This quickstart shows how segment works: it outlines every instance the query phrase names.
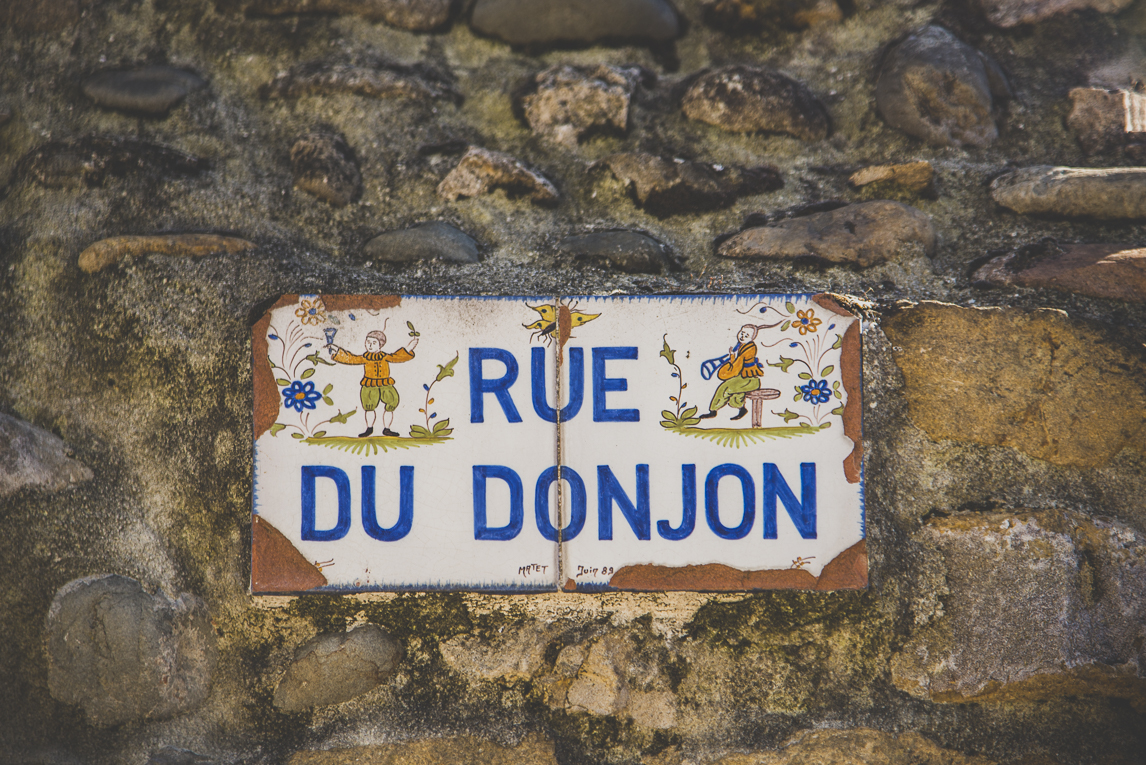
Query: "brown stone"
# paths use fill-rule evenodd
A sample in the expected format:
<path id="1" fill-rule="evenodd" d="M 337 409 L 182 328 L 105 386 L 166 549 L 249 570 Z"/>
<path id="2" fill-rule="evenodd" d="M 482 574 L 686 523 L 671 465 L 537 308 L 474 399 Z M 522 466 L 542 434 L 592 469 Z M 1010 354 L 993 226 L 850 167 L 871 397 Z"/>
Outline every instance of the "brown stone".
<path id="1" fill-rule="evenodd" d="M 666 158 L 642 152 L 627 152 L 610 155 L 600 162 L 607 166 L 616 178 L 628 187 L 638 205 L 657 217 L 667 217 L 674 214 L 719 209 L 730 206 L 740 197 L 781 189 L 783 182 L 778 171 L 773 167 L 763 166 L 751 168 Z"/>
<path id="2" fill-rule="evenodd" d="M 292 663 L 275 689 L 273 700 L 274 706 L 287 711 L 298 711 L 345 702 L 370 691 L 394 674 L 402 654 L 401 647 L 391 636 L 375 624 L 365 623 L 345 632 L 320 634 L 299 648 Z"/>
<path id="3" fill-rule="evenodd" d="M 1006 28 L 1024 24 L 1032 24 L 1053 16 L 1074 11 L 1089 9 L 1102 13 L 1116 13 L 1131 4 L 1132 0 L 978 0 L 985 14 L 991 22 L 998 26 Z"/>
<path id="4" fill-rule="evenodd" d="M 932 438 L 1010 447 L 1054 464 L 1096 467 L 1105 464 L 1126 445 L 1139 442 L 1146 420 L 1146 363 L 1142 349 L 1122 342 L 1111 330 L 1072 320 L 1063 311 L 967 308 L 927 301 L 888 316 L 883 325 L 904 378 L 911 419 Z"/>
<path id="5" fill-rule="evenodd" d="M 359 16 L 371 21 L 380 21 L 392 26 L 413 31 L 429 31 L 444 25 L 449 19 L 451 0 L 254 0 L 246 7 L 249 13 L 276 15 L 311 13 L 327 13 Z"/>
<path id="6" fill-rule="evenodd" d="M 439 765 L 444 762 L 453 765 L 557 765 L 553 743 L 532 735 L 513 747 L 504 747 L 486 740 L 470 737 L 435 739 L 371 746 L 296 752 L 288 761 L 289 765 Z"/>
<path id="7" fill-rule="evenodd" d="M 1137 95 L 1124 90 L 1089 88 L 1073 88 L 1069 93 L 1072 104 L 1072 109 L 1066 120 L 1067 126 L 1075 135 L 1081 148 L 1088 154 L 1104 153 L 1124 146 L 1128 139 L 1127 123 L 1128 97 Z M 1135 97 L 1132 101 L 1139 101 L 1142 97 Z"/>
<path id="8" fill-rule="evenodd" d="M 321 60 L 301 63 L 279 73 L 259 91 L 266 98 L 292 98 L 310 94 L 348 93 L 377 99 L 396 98 L 431 99 L 453 94 L 452 89 L 441 83 L 420 75 L 409 68 L 378 60 L 359 63 L 351 63 Z"/>
<path id="9" fill-rule="evenodd" d="M 1015 286 L 1053 289 L 1096 297 L 1136 302 L 1146 302 L 1146 249 L 1110 244 L 1071 244 L 1037 243 L 990 260 L 974 273 L 973 279 L 995 286 Z"/>
<path id="10" fill-rule="evenodd" d="M 123 258 L 152 254 L 197 258 L 212 255 L 237 254 L 256 248 L 255 244 L 238 238 L 209 234 L 180 234 L 174 235 L 140 236 L 122 236 L 105 239 L 90 245 L 79 255 L 78 266 L 87 273 L 95 273 L 118 262 Z"/>
<path id="11" fill-rule="evenodd" d="M 917 631 L 892 661 L 892 679 L 897 687 L 915 696 L 943 702 L 1007 702 L 1082 695 L 1124 697 L 1140 709 L 1146 708 L 1146 678 L 1140 672 L 1146 635 L 1146 538 L 1123 524 L 1075 513 L 1049 512 L 961 513 L 929 521 L 918 534 L 921 541 L 939 549 L 947 575 L 942 615 Z"/>
<path id="12" fill-rule="evenodd" d="M 591 644 L 586 658 L 580 665 L 566 695 L 566 708 L 573 712 L 587 712 L 600 716 L 615 715 L 627 706 L 629 694 L 624 675 L 619 668 L 627 665 L 624 646 L 609 638 L 603 638 Z"/>
<path id="13" fill-rule="evenodd" d="M 897 734 L 866 728 L 807 730 L 800 732 L 784 743 L 778 751 L 731 755 L 718 760 L 714 765 L 991 765 L 991 761 L 985 758 L 965 755 L 957 751 L 942 748 L 919 734 L 910 731 Z"/>
<path id="14" fill-rule="evenodd" d="M 803 84 L 779 72 L 741 65 L 732 65 L 705 73 L 694 82 L 682 99 L 682 110 L 688 118 L 704 122 L 732 132 L 776 132 L 789 134 L 805 141 L 819 141 L 827 136 L 830 126 L 827 110 L 815 95 Z"/>
<path id="15" fill-rule="evenodd" d="M 554 203 L 560 194 L 550 181 L 540 174 L 529 169 L 522 163 L 508 155 L 472 146 L 458 164 L 441 182 L 437 188 L 438 195 L 446 200 L 455 201 L 460 197 L 473 197 L 485 194 L 499 188 L 511 193 L 521 193 L 536 203 Z"/>
<path id="16" fill-rule="evenodd" d="M 342 134 L 330 129 L 317 129 L 299 137 L 291 148 L 290 156 L 295 187 L 311 194 L 336 207 L 344 207 L 356 199 L 361 191 L 361 176 L 354 153 Z"/>
<path id="17" fill-rule="evenodd" d="M 861 187 L 874 183 L 890 183 L 917 193 L 924 193 L 931 190 L 934 178 L 934 170 L 930 162 L 923 161 L 901 164 L 869 166 L 853 173 L 848 179 L 850 184 L 855 187 Z"/>
<path id="18" fill-rule="evenodd" d="M 630 102 L 637 77 L 637 70 L 602 65 L 594 67 L 576 67 L 568 65 L 557 65 L 538 73 L 535 78 L 536 90 L 520 99 L 524 114 L 533 132 L 570 147 L 575 147 L 581 136 L 595 128 L 612 128 L 624 133 L 628 124 Z"/>
<path id="19" fill-rule="evenodd" d="M 1104 220 L 1134 220 L 1146 218 L 1146 168 L 1131 167 L 1087 168 L 1044 166 L 1031 166 L 998 177 L 991 183 L 991 195 L 997 203 L 1022 214 L 1088 218 Z"/>
<path id="20" fill-rule="evenodd" d="M 864 267 L 875 265 L 889 259 L 921 254 L 932 255 L 936 245 L 936 231 L 928 215 L 913 207 L 894 201 L 879 200 L 848 205 L 838 209 L 780 221 L 772 225 L 747 229 L 722 243 L 716 252 L 721 258 L 784 259 L 812 257 L 834 263 L 849 263 Z"/>

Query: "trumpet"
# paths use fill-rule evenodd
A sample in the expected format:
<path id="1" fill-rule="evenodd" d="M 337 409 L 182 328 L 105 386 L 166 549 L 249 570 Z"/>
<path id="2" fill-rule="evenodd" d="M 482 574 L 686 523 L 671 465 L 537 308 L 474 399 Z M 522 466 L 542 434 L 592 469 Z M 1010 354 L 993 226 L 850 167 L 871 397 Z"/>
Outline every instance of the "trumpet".
<path id="1" fill-rule="evenodd" d="M 707 381 L 725 364 L 730 363 L 731 359 L 731 354 L 726 354 L 718 358 L 715 358 L 704 361 L 701 365 L 701 376 L 703 380 Z"/>

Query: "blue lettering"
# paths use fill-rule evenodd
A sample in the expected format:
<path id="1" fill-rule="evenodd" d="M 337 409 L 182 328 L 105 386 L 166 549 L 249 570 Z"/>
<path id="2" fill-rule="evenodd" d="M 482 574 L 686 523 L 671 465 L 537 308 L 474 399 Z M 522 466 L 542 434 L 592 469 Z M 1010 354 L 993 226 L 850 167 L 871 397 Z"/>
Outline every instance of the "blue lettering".
<path id="1" fill-rule="evenodd" d="M 523 484 L 518 474 L 508 467 L 492 465 L 474 465 L 473 469 L 474 523 L 474 540 L 490 540 L 501 541 L 512 540 L 520 533 L 523 523 Z M 502 527 L 489 527 L 488 523 L 486 486 L 488 477 L 504 480 L 510 491 L 510 518 L 508 524 Z"/>
<path id="2" fill-rule="evenodd" d="M 693 531 L 695 526 L 697 501 L 696 478 L 696 466 L 692 464 L 682 465 L 682 505 L 683 509 L 681 526 L 674 528 L 665 520 L 658 521 L 657 526 L 658 533 L 662 538 L 675 541 L 687 538 Z"/>
<path id="3" fill-rule="evenodd" d="M 333 541 L 343 538 L 348 533 L 351 522 L 351 508 L 350 485 L 348 477 L 344 471 L 336 467 L 320 466 L 302 466 L 301 471 L 301 539 L 305 541 Z M 334 528 L 327 530 L 317 530 L 316 525 L 316 478 L 331 478 L 335 483 L 338 495 L 338 518 Z"/>
<path id="4" fill-rule="evenodd" d="M 705 499 L 707 520 L 711 529 L 721 538 L 733 540 L 745 537 L 750 531 L 755 519 L 755 489 L 753 480 L 746 469 L 738 465 L 726 463 L 713 468 L 708 474 L 705 484 Z M 734 527 L 725 527 L 719 517 L 719 504 L 718 487 L 720 479 L 726 476 L 734 476 L 740 480 L 743 498 L 743 515 L 740 524 Z"/>
<path id="5" fill-rule="evenodd" d="M 777 539 L 777 497 L 782 503 L 800 535 L 804 539 L 817 539 L 817 515 L 816 472 L 814 463 L 801 463 L 800 469 L 801 481 L 801 500 L 798 501 L 776 465 L 771 463 L 764 463 L 762 492 L 763 496 L 763 523 L 765 539 Z"/>
<path id="6" fill-rule="evenodd" d="M 399 516 L 395 525 L 388 529 L 382 527 L 378 524 L 376 509 L 376 469 L 372 466 L 361 466 L 362 488 L 362 522 L 368 537 L 382 541 L 396 541 L 405 537 L 411 529 L 413 516 L 413 486 L 414 468 L 410 466 L 400 466 Z"/>
<path id="7" fill-rule="evenodd" d="M 638 356 L 638 347 L 594 347 L 592 351 L 593 401 L 593 422 L 639 422 L 639 413 L 638 409 L 607 409 L 606 393 L 612 391 L 626 391 L 628 386 L 626 378 L 607 378 L 606 373 L 606 362 L 610 360 L 636 360 Z"/>
<path id="8" fill-rule="evenodd" d="M 612 540 L 612 506 L 615 501 L 639 540 L 650 540 L 649 468 L 648 464 L 638 464 L 636 468 L 637 500 L 635 506 L 624 491 L 608 466 L 598 466 L 598 509 L 599 539 Z"/>
<path id="9" fill-rule="evenodd" d="M 532 398 L 534 410 L 544 421 L 557 423 L 559 415 L 561 422 L 569 421 L 580 411 L 584 395 L 584 366 L 583 349 L 579 347 L 568 348 L 570 389 L 569 401 L 559 412 L 548 405 L 546 391 L 546 358 L 545 349 L 536 346 L 532 351 L 531 362 Z"/>
<path id="10" fill-rule="evenodd" d="M 567 541 L 574 539 L 583 528 L 586 517 L 586 491 L 584 483 L 580 476 L 571 468 L 552 466 L 542 472 L 536 484 L 535 493 L 535 513 L 537 526 L 545 540 L 558 541 L 559 533 L 562 540 Z M 560 479 L 566 481 L 570 487 L 571 501 L 571 516 L 569 524 L 559 531 L 549 520 L 549 489 L 552 483 Z"/>
<path id="11" fill-rule="evenodd" d="M 514 356 L 507 351 L 496 348 L 471 348 L 469 352 L 470 393 L 471 405 L 471 422 L 476 423 L 484 422 L 484 394 L 493 393 L 510 423 L 521 423 L 522 419 L 509 393 L 509 388 L 518 378 L 518 364 Z M 498 360 L 506 366 L 506 372 L 502 377 L 494 379 L 483 378 L 482 363 L 486 360 Z"/>

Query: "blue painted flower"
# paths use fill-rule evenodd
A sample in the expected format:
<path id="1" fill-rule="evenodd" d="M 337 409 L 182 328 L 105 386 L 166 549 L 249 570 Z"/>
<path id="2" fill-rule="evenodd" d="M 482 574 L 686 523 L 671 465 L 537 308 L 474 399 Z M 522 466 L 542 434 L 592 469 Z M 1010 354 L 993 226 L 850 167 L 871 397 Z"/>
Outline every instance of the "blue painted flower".
<path id="1" fill-rule="evenodd" d="M 827 379 L 818 381 L 813 380 L 798 388 L 803 395 L 803 400 L 815 404 L 820 404 L 828 402 L 832 396 Z"/>
<path id="2" fill-rule="evenodd" d="M 293 408 L 300 412 L 304 409 L 315 409 L 317 401 L 322 398 L 322 394 L 315 390 L 315 383 L 310 381 L 304 382 L 296 380 L 282 390 L 285 408 Z"/>

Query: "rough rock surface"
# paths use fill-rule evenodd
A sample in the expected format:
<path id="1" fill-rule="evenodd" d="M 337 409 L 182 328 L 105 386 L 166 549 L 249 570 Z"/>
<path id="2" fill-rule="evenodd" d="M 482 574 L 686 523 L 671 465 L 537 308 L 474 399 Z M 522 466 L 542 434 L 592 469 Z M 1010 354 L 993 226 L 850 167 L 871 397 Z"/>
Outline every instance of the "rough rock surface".
<path id="1" fill-rule="evenodd" d="M 1072 319 L 1061 311 L 967 308 L 927 301 L 903 310 L 885 320 L 883 327 L 892 343 L 896 361 L 904 376 L 911 420 L 933 438 L 1011 447 L 1054 464 L 1096 467 L 1106 463 L 1125 446 L 1137 442 L 1146 423 L 1146 360 L 1141 350 L 1125 344 L 1113 333 Z M 1115 396 L 1098 396 L 1095 391 L 1118 391 Z"/>
<path id="2" fill-rule="evenodd" d="M 87 273 L 94 273 L 115 264 L 124 258 L 155 253 L 170 256 L 199 258 L 210 255 L 235 254 L 254 249 L 257 245 L 242 239 L 211 234 L 179 234 L 159 236 L 127 236 L 113 237 L 96 242 L 83 250 L 78 259 L 78 267 Z"/>
<path id="3" fill-rule="evenodd" d="M 986 758 L 966 755 L 954 750 L 943 748 L 917 733 L 909 731 L 895 734 L 868 728 L 809 730 L 800 732 L 784 743 L 778 751 L 731 755 L 720 759 L 716 765 L 991 765 L 992 761 Z"/>
<path id="4" fill-rule="evenodd" d="M 28 152 L 17 164 L 16 174 L 49 188 L 92 187 L 101 185 L 107 178 L 183 176 L 196 175 L 208 169 L 209 164 L 206 160 L 157 143 L 126 137 L 88 136 L 83 138 L 48 142 Z"/>
<path id="5" fill-rule="evenodd" d="M 442 656 L 450 667 L 472 681 L 484 682 L 501 679 L 509 681 L 529 679 L 543 666 L 548 642 L 554 634 L 553 629 L 531 623 L 514 629 L 491 640 L 485 640 L 473 635 L 460 635 L 442 643 L 439 647 Z"/>
<path id="6" fill-rule="evenodd" d="M 452 89 L 446 84 L 407 67 L 376 59 L 369 59 L 356 63 L 328 60 L 319 60 L 301 63 L 279 73 L 259 91 L 267 98 L 291 98 L 309 94 L 351 93 L 372 98 L 403 98 L 428 99 L 454 95 Z"/>
<path id="7" fill-rule="evenodd" d="M 103 71 L 84 82 L 83 92 L 96 103 L 109 108 L 130 112 L 137 112 L 154 115 L 164 115 L 180 102 L 190 93 L 206 85 L 205 81 L 193 73 L 185 70 L 164 66 L 151 66 L 128 70 Z"/>
<path id="8" fill-rule="evenodd" d="M 1093 10 L 1102 13 L 1115 13 L 1129 6 L 1133 0 L 978 0 L 986 16 L 993 23 L 1003 28 L 1037 23 L 1053 16 L 1074 11 Z"/>
<path id="9" fill-rule="evenodd" d="M 1085 168 L 1042 166 L 1031 166 L 997 177 L 991 184 L 991 195 L 997 203 L 1022 214 L 1067 217 L 1085 217 L 1106 220 L 1133 220 L 1146 218 L 1146 168 L 1126 167 L 1102 168 Z"/>
<path id="10" fill-rule="evenodd" d="M 682 110 L 688 118 L 701 121 L 732 132 L 753 132 L 760 131 L 786 133 L 805 141 L 817 141 L 826 137 L 830 127 L 828 112 L 819 100 L 805 85 L 779 72 L 741 65 L 731 65 L 702 74 L 689 88 L 682 100 Z"/>
<path id="11" fill-rule="evenodd" d="M 1075 135 L 1084 152 L 1088 154 L 1100 154 L 1124 147 L 1132 137 L 1140 137 L 1141 133 L 1146 132 L 1146 125 L 1139 124 L 1138 115 L 1146 110 L 1146 96 L 1128 90 L 1086 87 L 1073 89 L 1068 93 L 1073 107 L 1065 122 Z"/>
<path id="12" fill-rule="evenodd" d="M 567 237 L 558 244 L 558 250 L 576 260 L 594 262 L 628 273 L 644 273 L 659 274 L 666 270 L 675 270 L 679 268 L 670 248 L 666 245 L 647 235 L 634 231 L 605 231 Z"/>
<path id="13" fill-rule="evenodd" d="M 843 8 L 834 0 L 701 0 L 705 20 L 717 28 L 733 34 L 742 34 L 747 31 L 759 31 L 771 26 L 779 26 L 799 29 L 841 21 L 844 17 Z"/>
<path id="14" fill-rule="evenodd" d="M 585 44 L 611 40 L 629 39 L 665 42 L 676 38 L 680 32 L 680 22 L 673 7 L 664 0 L 476 0 L 469 23 L 479 33 L 495 37 L 514 45 L 524 46 L 567 42 Z"/>
<path id="15" fill-rule="evenodd" d="M 607 637 L 596 641 L 589 647 L 588 655 L 578 669 L 566 696 L 566 708 L 573 712 L 586 712 L 601 716 L 614 715 L 621 711 L 629 701 L 629 692 L 624 676 L 619 670 L 619 666 L 624 664 L 624 650 Z"/>
<path id="16" fill-rule="evenodd" d="M 454 765 L 557 765 L 553 744 L 536 736 L 528 737 L 516 746 L 504 747 L 486 740 L 470 737 L 435 739 L 383 745 L 324 750 L 301 751 L 290 758 L 289 765 L 438 765 L 445 762 Z"/>
<path id="17" fill-rule="evenodd" d="M 8 496 L 25 487 L 33 487 L 53 491 L 58 491 L 92 479 L 94 474 L 89 468 L 71 457 L 69 447 L 58 437 L 14 417 L 0 413 L 0 497 Z"/>
<path id="18" fill-rule="evenodd" d="M 833 263 L 847 263 L 868 267 L 890 259 L 922 254 L 932 255 L 936 245 L 936 230 L 929 217 L 915 208 L 898 202 L 880 200 L 849 205 L 834 210 L 783 220 L 773 225 L 750 228 L 739 233 L 722 243 L 717 252 L 718 256 L 731 258 L 774 259 L 812 257 Z"/>
<path id="19" fill-rule="evenodd" d="M 81 706 L 91 724 L 103 727 L 141 719 L 162 719 L 191 710 L 203 702 L 208 693 L 216 660 L 216 638 L 205 603 L 187 592 L 172 600 L 161 593 L 149 595 L 136 580 L 117 575 L 100 575 L 74 580 L 58 590 L 47 616 L 48 686 L 54 699 Z"/>
<path id="20" fill-rule="evenodd" d="M 451 225 L 440 221 L 433 221 L 406 229 L 383 233 L 370 240 L 364 247 L 364 254 L 372 260 L 386 262 L 408 262 L 418 260 L 440 259 L 460 263 L 476 263 L 480 260 L 478 245 L 474 239 Z"/>
<path id="21" fill-rule="evenodd" d="M 1146 249 L 1112 244 L 1071 244 L 1059 245 L 1053 242 L 1041 242 L 1016 249 L 1007 254 L 992 259 L 978 268 L 971 278 L 991 286 L 1018 286 L 1030 288 L 1046 288 L 1102 298 L 1146 303 Z"/>
<path id="22" fill-rule="evenodd" d="M 987 146 L 999 136 L 994 117 L 995 99 L 1008 96 L 1008 87 L 997 65 L 983 54 L 962 42 L 944 28 L 931 26 L 909 36 L 887 53 L 879 74 L 876 89 L 876 107 L 887 124 L 936 146 Z"/>
<path id="23" fill-rule="evenodd" d="M 628 124 L 630 102 L 637 78 L 638 70 L 602 65 L 595 67 L 576 67 L 568 65 L 557 65 L 539 73 L 534 77 L 535 90 L 522 98 L 521 103 L 525 117 L 533 132 L 570 147 L 576 146 L 580 137 L 595 128 L 613 128 L 624 133 Z"/>
<path id="24" fill-rule="evenodd" d="M 254 0 L 246 7 L 249 13 L 273 15 L 312 13 L 325 13 L 355 15 L 371 21 L 381 21 L 391 26 L 412 31 L 429 31 L 442 26 L 449 20 L 451 0 Z"/>
<path id="25" fill-rule="evenodd" d="M 356 627 L 347 632 L 320 634 L 300 647 L 285 674 L 275 689 L 273 704 L 284 711 L 297 711 L 344 702 L 368 692 L 393 675 L 403 653 L 397 641 L 376 625 L 367 623 Z"/>
<path id="26" fill-rule="evenodd" d="M 332 130 L 320 129 L 308 133 L 297 139 L 290 150 L 290 156 L 295 187 L 311 194 L 336 207 L 343 207 L 356 200 L 361 191 L 361 176 L 354 153 L 342 134 Z"/>
<path id="27" fill-rule="evenodd" d="M 763 166 L 752 168 L 665 158 L 642 152 L 612 154 L 600 162 L 609 168 L 617 179 L 629 187 L 638 205 L 657 217 L 665 217 L 676 214 L 729 207 L 739 197 L 777 190 L 784 185 L 780 175 L 774 168 Z"/>
<path id="28" fill-rule="evenodd" d="M 167 746 L 156 751 L 149 757 L 147 765 L 216 765 L 215 761 L 208 757 L 184 748 Z"/>
<path id="29" fill-rule="evenodd" d="M 932 189 L 934 180 L 934 169 L 929 161 L 910 162 L 912 163 L 869 166 L 855 172 L 848 179 L 852 186 L 859 187 L 880 183 L 893 184 L 916 193 L 926 193 Z"/>
<path id="30" fill-rule="evenodd" d="M 437 194 L 444 199 L 454 201 L 461 197 L 473 197 L 485 194 L 500 188 L 512 194 L 524 194 L 535 203 L 544 204 L 556 202 L 560 194 L 550 181 L 540 174 L 530 170 L 523 164 L 509 155 L 472 146 L 458 164 L 438 185 Z"/>
<path id="31" fill-rule="evenodd" d="M 962 513 L 930 520 L 918 535 L 940 550 L 947 576 L 942 615 L 918 631 L 892 660 L 892 676 L 897 688 L 934 701 L 1007 701 L 1097 694 L 1125 698 L 1141 708 L 1146 707 L 1146 678 L 1141 669 L 1146 661 L 1146 538 L 1125 525 L 1080 514 L 1050 512 Z"/>

